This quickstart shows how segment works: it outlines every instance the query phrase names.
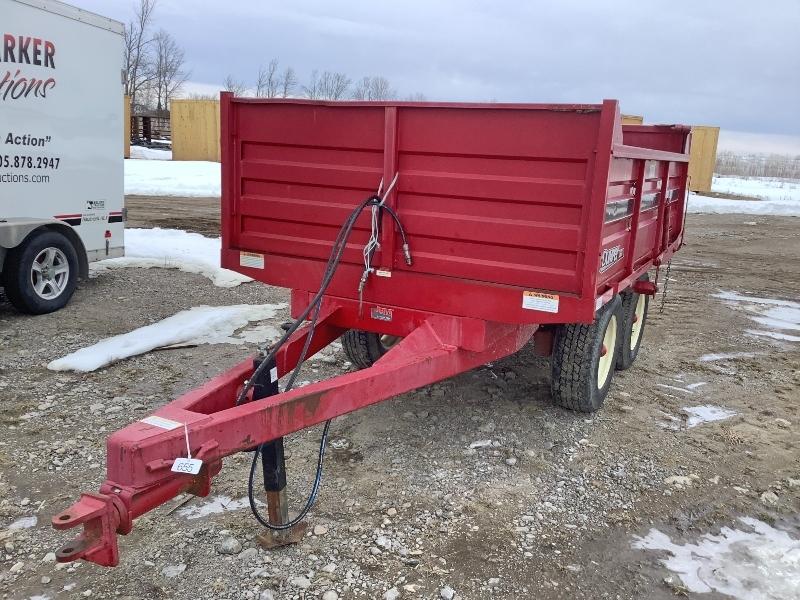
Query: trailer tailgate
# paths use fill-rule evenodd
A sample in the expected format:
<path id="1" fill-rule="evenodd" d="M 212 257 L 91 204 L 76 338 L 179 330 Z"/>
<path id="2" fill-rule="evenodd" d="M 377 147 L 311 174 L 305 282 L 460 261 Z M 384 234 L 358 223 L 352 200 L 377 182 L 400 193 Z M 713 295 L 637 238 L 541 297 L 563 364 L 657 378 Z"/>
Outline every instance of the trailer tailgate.
<path id="1" fill-rule="evenodd" d="M 316 261 L 324 261 L 341 224 L 352 207 L 399 173 L 392 201 L 407 231 L 414 256 L 413 267 L 405 266 L 399 243 L 384 244 L 373 262 L 387 270 L 410 270 L 417 273 L 577 294 L 581 291 L 580 257 L 585 246 L 585 219 L 600 119 L 600 105 L 549 105 L 491 106 L 472 105 L 334 104 L 294 102 L 255 102 L 233 98 L 227 118 L 232 134 L 225 140 L 232 155 L 224 177 L 230 180 L 232 196 L 226 221 L 228 246 L 246 251 L 295 257 Z M 346 263 L 362 263 L 361 250 L 368 237 L 369 215 L 363 214 L 342 261 Z M 297 282 L 292 286 L 307 290 L 311 282 Z"/>

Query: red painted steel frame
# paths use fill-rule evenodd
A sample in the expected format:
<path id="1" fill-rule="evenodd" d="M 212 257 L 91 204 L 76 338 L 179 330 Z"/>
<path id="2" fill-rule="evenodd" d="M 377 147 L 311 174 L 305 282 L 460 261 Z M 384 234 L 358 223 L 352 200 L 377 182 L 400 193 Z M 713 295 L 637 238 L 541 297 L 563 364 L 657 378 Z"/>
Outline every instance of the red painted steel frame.
<path id="1" fill-rule="evenodd" d="M 408 325 L 403 339 L 372 367 L 235 407 L 236 395 L 253 368 L 250 359 L 156 411 L 153 415 L 187 425 L 193 457 L 203 460 L 204 466 L 198 476 L 173 473 L 170 469 L 175 458 L 186 456 L 186 447 L 183 427 L 169 430 L 138 421 L 113 434 L 107 441 L 107 477 L 98 494 L 84 494 L 79 501 L 52 519 L 55 529 L 69 529 L 83 524 L 84 532 L 57 553 L 58 560 L 64 562 L 81 558 L 105 566 L 117 565 L 119 557 L 116 533 L 127 534 L 132 529 L 132 520 L 186 491 L 203 497 L 209 493 L 212 478 L 219 472 L 224 457 L 405 392 L 454 375 L 516 352 L 529 341 L 536 330 L 536 325 L 512 325 L 405 310 L 401 320 Z M 310 355 L 339 337 L 351 323 L 357 308 L 352 302 L 326 299 L 312 340 Z M 295 367 L 308 330 L 304 328 L 295 333 L 276 355 L 279 377 Z"/>

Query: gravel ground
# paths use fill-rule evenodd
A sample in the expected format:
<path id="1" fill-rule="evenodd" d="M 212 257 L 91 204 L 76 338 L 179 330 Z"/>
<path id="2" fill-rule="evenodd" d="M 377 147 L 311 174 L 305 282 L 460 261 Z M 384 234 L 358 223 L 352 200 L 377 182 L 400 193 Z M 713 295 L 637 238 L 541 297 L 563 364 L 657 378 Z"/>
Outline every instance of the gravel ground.
<path id="1" fill-rule="evenodd" d="M 86 563 L 57 565 L 51 553 L 67 539 L 50 528 L 49 519 L 85 491 L 95 491 L 104 478 L 104 437 L 252 354 L 253 346 L 221 344 L 150 352 L 89 374 L 55 373 L 44 368 L 49 361 L 111 335 L 126 332 L 193 306 L 287 301 L 286 291 L 254 283 L 221 290 L 201 276 L 163 269 L 107 271 L 81 284 L 69 306 L 58 314 L 35 317 L 19 316 L 0 295 L 0 595 L 4 598 L 174 598 L 178 599 L 361 598 L 670 598 L 686 592 L 678 579 L 661 565 L 662 553 L 631 549 L 632 540 L 654 527 L 683 542 L 733 524 L 738 516 L 756 517 L 800 537 L 800 413 L 800 345 L 745 334 L 754 325 L 747 315 L 711 296 L 721 289 L 792 301 L 800 297 L 800 248 L 797 218 L 690 215 L 688 243 L 674 262 L 665 311 L 653 305 L 640 355 L 632 370 L 617 374 L 604 409 L 592 416 L 553 408 L 548 393 L 549 363 L 528 351 L 333 421 L 320 499 L 309 517 L 309 531 L 302 544 L 266 552 L 255 543 L 259 528 L 239 500 L 245 496 L 249 455 L 228 458 L 209 498 L 181 497 L 138 519 L 131 534 L 120 538 L 121 566 L 110 570 Z M 311 484 L 320 429 L 292 435 L 287 441 L 291 498 L 298 505 Z M 178 225 L 208 233 L 214 214 L 168 215 L 163 208 L 148 221 L 148 207 L 160 203 L 144 200 L 130 204 L 133 225 Z M 317 380 L 348 369 L 340 346 L 309 362 L 300 379 Z M 737 412 L 730 419 L 687 428 L 683 406 L 718 405 Z M 746 353 L 734 358 L 700 361 L 708 353 Z M 215 498 L 226 511 L 200 516 Z"/>

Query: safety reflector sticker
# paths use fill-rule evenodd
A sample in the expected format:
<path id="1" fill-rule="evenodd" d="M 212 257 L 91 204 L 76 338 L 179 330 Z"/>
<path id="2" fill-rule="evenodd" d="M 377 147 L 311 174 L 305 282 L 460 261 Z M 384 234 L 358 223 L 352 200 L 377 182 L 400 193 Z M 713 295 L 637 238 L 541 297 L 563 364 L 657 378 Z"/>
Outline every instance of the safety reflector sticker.
<path id="1" fill-rule="evenodd" d="M 157 427 L 167 430 L 172 430 L 183 426 L 183 424 L 179 422 L 157 416 L 153 415 L 148 417 L 140 420 L 141 422 Z"/>
<path id="2" fill-rule="evenodd" d="M 529 310 L 536 310 L 551 313 L 557 313 L 559 309 L 559 295 L 548 294 L 530 291 L 523 291 L 522 308 Z"/>
<path id="3" fill-rule="evenodd" d="M 240 266 L 259 269 L 264 269 L 265 260 L 264 259 L 264 254 L 241 251 L 240 254 Z"/>

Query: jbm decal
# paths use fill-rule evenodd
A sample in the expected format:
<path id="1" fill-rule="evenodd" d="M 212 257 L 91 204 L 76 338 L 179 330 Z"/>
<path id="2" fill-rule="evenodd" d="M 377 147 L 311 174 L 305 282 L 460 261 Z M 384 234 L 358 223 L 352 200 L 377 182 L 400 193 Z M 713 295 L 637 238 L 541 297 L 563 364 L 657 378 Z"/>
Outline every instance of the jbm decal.
<path id="1" fill-rule="evenodd" d="M 393 320 L 393 309 L 377 306 L 376 306 L 371 309 L 371 315 L 372 319 L 390 322 Z"/>
<path id="2" fill-rule="evenodd" d="M 606 271 L 623 258 L 624 252 L 624 246 L 618 245 L 616 246 L 604 249 L 602 253 L 599 272 L 602 273 Z"/>

